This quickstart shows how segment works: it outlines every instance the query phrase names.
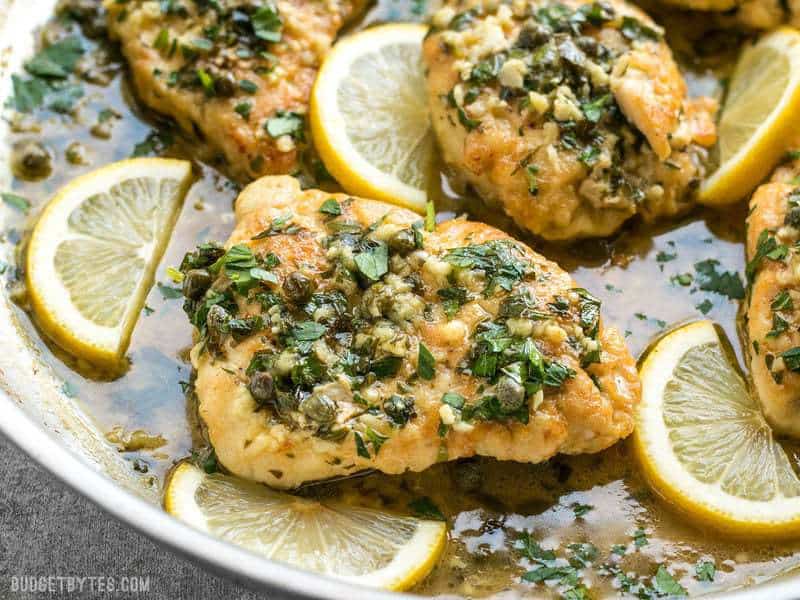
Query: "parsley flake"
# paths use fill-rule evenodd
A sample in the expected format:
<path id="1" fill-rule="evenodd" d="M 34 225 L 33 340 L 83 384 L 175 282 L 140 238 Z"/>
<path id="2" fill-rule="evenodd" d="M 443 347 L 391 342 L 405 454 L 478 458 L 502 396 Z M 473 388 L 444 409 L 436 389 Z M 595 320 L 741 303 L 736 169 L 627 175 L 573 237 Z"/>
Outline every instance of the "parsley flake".
<path id="1" fill-rule="evenodd" d="M 420 378 L 427 380 L 433 379 L 435 372 L 435 359 L 429 349 L 421 342 L 419 343 L 418 358 L 417 373 Z"/>

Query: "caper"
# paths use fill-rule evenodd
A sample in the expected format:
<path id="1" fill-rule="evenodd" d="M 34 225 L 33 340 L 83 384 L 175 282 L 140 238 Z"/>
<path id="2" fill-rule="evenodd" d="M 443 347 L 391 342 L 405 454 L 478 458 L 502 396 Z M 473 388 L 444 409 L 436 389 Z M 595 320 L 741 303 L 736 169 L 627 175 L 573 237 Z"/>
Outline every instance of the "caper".
<path id="1" fill-rule="evenodd" d="M 546 25 L 537 23 L 523 29 L 520 33 L 515 46 L 525 49 L 533 49 L 547 42 L 553 35 L 553 30 Z"/>
<path id="2" fill-rule="evenodd" d="M 298 304 L 306 301 L 311 295 L 314 289 L 314 285 L 312 280 L 299 271 L 295 271 L 288 275 L 283 284 L 283 290 L 289 301 Z"/>
<path id="3" fill-rule="evenodd" d="M 414 232 L 411 228 L 407 228 L 398 231 L 389 239 L 389 246 L 391 250 L 402 255 L 406 255 L 416 249 L 416 241 Z"/>
<path id="4" fill-rule="evenodd" d="M 109 119 L 104 121 L 99 121 L 93 125 L 90 129 L 91 135 L 97 138 L 102 139 L 109 139 L 112 134 L 113 124 L 113 120 Z"/>
<path id="5" fill-rule="evenodd" d="M 229 73 L 225 73 L 214 77 L 214 86 L 215 94 L 219 97 L 230 97 L 236 94 L 237 88 L 237 83 L 234 77 Z"/>
<path id="6" fill-rule="evenodd" d="M 383 410 L 395 425 L 403 426 L 416 415 L 415 410 L 415 405 L 413 397 L 405 397 L 395 394 L 386 399 L 383 404 Z"/>
<path id="7" fill-rule="evenodd" d="M 88 164 L 87 148 L 79 142 L 71 142 L 65 151 L 65 155 L 69 163 L 76 166 Z"/>
<path id="8" fill-rule="evenodd" d="M 210 333 L 217 334 L 222 333 L 228 323 L 231 319 L 231 315 L 222 306 L 215 304 L 208 311 L 206 319 L 206 324 Z"/>
<path id="9" fill-rule="evenodd" d="M 790 209 L 785 218 L 784 224 L 789 225 L 795 228 L 800 228 L 800 207 L 795 207 Z"/>
<path id="10" fill-rule="evenodd" d="M 500 404 L 501 408 L 504 412 L 511 412 L 517 410 L 523 406 L 525 399 L 525 389 L 521 384 L 511 377 L 507 376 L 502 376 L 498 381 L 495 388 L 496 396 Z"/>
<path id="11" fill-rule="evenodd" d="M 104 15 L 100 14 L 101 5 L 94 0 L 68 0 L 59 4 L 60 12 L 67 13 L 74 20 L 80 23 L 82 26 L 83 33 L 92 38 L 97 38 L 104 34 L 106 30 Z"/>
<path id="12" fill-rule="evenodd" d="M 329 423 L 335 419 L 337 412 L 337 405 L 335 401 L 323 394 L 315 394 L 307 397 L 302 400 L 299 405 L 299 409 L 304 415 L 320 424 L 325 424 Z"/>
<path id="13" fill-rule="evenodd" d="M 262 404 L 272 401 L 275 397 L 275 389 L 272 375 L 264 371 L 257 371 L 251 375 L 248 385 L 248 390 L 257 403 Z"/>
<path id="14" fill-rule="evenodd" d="M 206 269 L 191 269 L 185 273 L 182 288 L 182 292 L 185 297 L 191 299 L 196 300 L 202 297 L 211 285 L 212 279 L 209 273 Z"/>
<path id="15" fill-rule="evenodd" d="M 596 40 L 589 36 L 581 36 L 577 38 L 576 43 L 579 48 L 588 55 L 592 56 L 596 56 L 599 50 L 599 46 Z"/>
<path id="16" fill-rule="evenodd" d="M 46 147 L 38 141 L 28 140 L 15 145 L 13 150 L 12 159 L 12 169 L 14 173 L 18 178 L 26 180 L 38 180 L 48 177 L 52 171 L 52 158 Z"/>

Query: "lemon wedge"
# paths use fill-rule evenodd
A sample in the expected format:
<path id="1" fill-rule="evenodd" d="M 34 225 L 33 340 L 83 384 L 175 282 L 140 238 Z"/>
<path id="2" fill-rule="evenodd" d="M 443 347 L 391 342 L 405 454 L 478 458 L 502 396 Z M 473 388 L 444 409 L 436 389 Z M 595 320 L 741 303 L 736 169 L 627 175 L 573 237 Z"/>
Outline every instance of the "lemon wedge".
<path id="1" fill-rule="evenodd" d="M 700 202 L 711 205 L 728 204 L 745 198 L 771 172 L 784 156 L 790 143 L 796 140 L 796 132 L 800 124 L 800 32 L 792 28 L 784 27 L 764 37 L 754 45 L 745 49 L 739 59 L 733 74 L 718 127 L 719 168 L 702 184 L 699 194 Z"/>
<path id="2" fill-rule="evenodd" d="M 190 463 L 182 462 L 172 473 L 165 492 L 165 510 L 195 528 L 273 560 L 366 586 L 399 591 L 412 587 L 429 573 L 440 556 L 446 542 L 446 527 L 443 522 L 426 520 L 343 504 L 325 503 L 272 490 L 262 485 L 219 474 L 208 474 Z"/>
<path id="3" fill-rule="evenodd" d="M 27 250 L 26 271 L 28 293 L 37 322 L 56 343 L 72 354 L 104 369 L 116 371 L 124 364 L 123 358 L 132 332 L 154 278 L 154 273 L 166 247 L 183 200 L 192 181 L 191 164 L 186 161 L 155 158 L 143 158 L 118 162 L 79 177 L 65 186 L 49 201 L 33 230 Z"/>
<path id="4" fill-rule="evenodd" d="M 647 479 L 658 494 L 703 524 L 731 534 L 765 537 L 787 537 L 800 535 L 800 483 L 782 447 L 778 444 L 742 378 L 731 362 L 713 323 L 702 320 L 680 327 L 659 340 L 646 357 L 640 369 L 644 395 L 638 410 L 633 446 Z"/>
<path id="5" fill-rule="evenodd" d="M 428 110 L 426 92 L 421 62 L 421 45 L 427 30 L 425 26 L 409 24 L 391 24 L 372 28 L 347 37 L 336 44 L 323 62 L 312 91 L 310 107 L 311 130 L 315 145 L 327 169 L 347 192 L 404 206 L 424 213 L 428 183 L 433 171 L 435 143 Z"/>

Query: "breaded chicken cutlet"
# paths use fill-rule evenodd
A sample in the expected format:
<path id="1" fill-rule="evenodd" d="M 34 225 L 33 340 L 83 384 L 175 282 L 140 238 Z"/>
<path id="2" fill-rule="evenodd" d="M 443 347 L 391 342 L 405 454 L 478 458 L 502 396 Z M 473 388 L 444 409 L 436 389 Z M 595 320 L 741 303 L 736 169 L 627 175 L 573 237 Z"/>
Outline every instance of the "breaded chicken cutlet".
<path id="1" fill-rule="evenodd" d="M 199 338 L 192 354 L 200 414 L 219 461 L 234 474 L 282 488 L 372 468 L 388 473 L 423 470 L 437 462 L 478 455 L 525 462 L 542 462 L 557 453 L 598 452 L 628 435 L 633 427 L 632 412 L 641 394 L 636 365 L 618 331 L 601 323 L 599 302 L 556 265 L 495 228 L 457 218 L 426 232 L 415 213 L 380 202 L 301 188 L 291 177 L 264 177 L 244 189 L 236 203 L 236 228 L 224 247 L 206 243 L 183 261 L 185 306 Z"/>

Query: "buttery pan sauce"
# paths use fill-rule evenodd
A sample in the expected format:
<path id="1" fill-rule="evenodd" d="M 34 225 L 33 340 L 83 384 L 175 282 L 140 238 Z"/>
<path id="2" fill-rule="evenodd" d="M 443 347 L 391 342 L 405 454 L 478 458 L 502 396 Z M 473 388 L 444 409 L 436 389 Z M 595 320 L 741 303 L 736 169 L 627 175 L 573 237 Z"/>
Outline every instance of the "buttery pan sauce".
<path id="1" fill-rule="evenodd" d="M 558 456 L 541 466 L 477 459 L 439 465 L 424 472 L 397 476 L 374 474 L 306 488 L 300 493 L 330 497 L 431 517 L 443 514 L 448 522 L 450 542 L 436 569 L 415 591 L 422 594 L 507 595 L 568 595 L 582 581 L 598 597 L 623 591 L 646 598 L 669 594 L 676 580 L 692 595 L 738 587 L 772 578 L 800 566 L 800 543 L 780 545 L 725 540 L 690 524 L 651 494 L 624 442 L 600 454 L 574 457 Z M 177 265 L 186 250 L 207 239 L 225 240 L 233 225 L 232 203 L 239 188 L 209 166 L 197 164 L 198 179 L 190 192 L 130 345 L 131 366 L 123 376 L 111 381 L 41 340 L 25 310 L 25 295 L 18 267 L 1 264 L 7 284 L 19 302 L 18 316 L 64 384 L 64 392 L 78 400 L 136 471 L 158 489 L 173 462 L 195 453 L 208 466 L 215 462 L 202 440 L 191 392 L 190 328 L 181 309 L 180 292 L 168 276 L 167 267 Z M 655 228 L 633 222 L 614 238 L 561 246 L 546 245 L 524 236 L 512 223 L 456 192 L 458 186 L 441 175 L 438 206 L 440 219 L 462 214 L 504 228 L 560 264 L 603 300 L 606 320 L 624 331 L 633 354 L 640 355 L 654 337 L 676 322 L 708 316 L 720 324 L 732 341 L 736 339 L 738 299 L 742 296 L 744 208 L 708 215 L 698 210 L 683 221 Z M 81 91 L 12 122 L 16 177 L 10 192 L 32 204 L 15 203 L 20 212 L 15 225 L 2 234 L 24 246 L 25 231 L 49 197 L 65 182 L 100 165 L 134 155 L 190 156 L 178 132 L 137 105 L 117 50 L 105 40 L 95 1 L 74 0 L 40 32 L 45 37 L 66 27 L 82 38 L 90 76 L 74 83 Z M 737 44 L 721 44 L 718 53 L 685 63 L 689 84 L 695 89 L 719 94 L 718 78 Z M 360 27 L 386 20 L 421 20 L 426 12 L 425 0 L 382 0 L 368 12 Z M 666 15 L 677 56 L 691 51 L 692 40 L 725 37 L 713 32 L 700 32 L 679 15 Z M 560 569 L 556 575 L 539 570 L 552 549 Z M 309 157 L 307 183 L 311 183 L 319 162 Z M 335 190 L 329 179 L 318 184 Z M 797 451 L 787 448 L 796 464 Z"/>

